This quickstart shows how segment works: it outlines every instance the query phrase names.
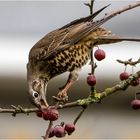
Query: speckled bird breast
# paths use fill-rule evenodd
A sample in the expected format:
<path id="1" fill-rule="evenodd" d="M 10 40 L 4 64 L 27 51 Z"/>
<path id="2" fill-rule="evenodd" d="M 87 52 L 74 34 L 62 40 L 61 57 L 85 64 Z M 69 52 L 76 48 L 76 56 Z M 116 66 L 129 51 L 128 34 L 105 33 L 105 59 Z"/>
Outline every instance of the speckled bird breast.
<path id="1" fill-rule="evenodd" d="M 48 62 L 50 66 L 50 74 L 53 75 L 57 75 L 63 73 L 67 71 L 73 71 L 75 69 L 80 68 L 84 65 L 86 64 L 90 57 L 91 46 L 92 46 L 91 42 L 86 42 L 88 43 L 80 43 L 72 46 L 67 49 L 62 51 L 55 56 L 56 57 L 52 58 L 53 59 L 48 61 L 50 62 Z"/>

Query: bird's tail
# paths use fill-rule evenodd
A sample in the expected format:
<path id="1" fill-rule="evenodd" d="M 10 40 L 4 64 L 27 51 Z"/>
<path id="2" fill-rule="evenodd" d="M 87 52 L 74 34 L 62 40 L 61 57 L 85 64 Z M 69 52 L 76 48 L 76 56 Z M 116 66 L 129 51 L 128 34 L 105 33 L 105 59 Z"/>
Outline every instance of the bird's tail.
<path id="1" fill-rule="evenodd" d="M 140 2 L 136 2 L 138 3 L 135 3 L 131 5 L 126 6 L 113 12 L 109 14 L 105 14 L 107 15 L 103 18 L 99 20 L 92 23 L 83 33 L 85 35 L 82 36 L 83 38 L 89 34 L 94 31 L 102 25 L 114 17 L 124 12 L 137 7 L 140 6 Z"/>
<path id="2" fill-rule="evenodd" d="M 111 36 L 101 36 L 97 38 L 98 42 L 98 44 L 106 44 L 115 43 L 123 41 L 133 41 L 140 42 L 140 38 L 124 37 L 122 36 L 111 35 L 113 36 L 109 35 Z"/>

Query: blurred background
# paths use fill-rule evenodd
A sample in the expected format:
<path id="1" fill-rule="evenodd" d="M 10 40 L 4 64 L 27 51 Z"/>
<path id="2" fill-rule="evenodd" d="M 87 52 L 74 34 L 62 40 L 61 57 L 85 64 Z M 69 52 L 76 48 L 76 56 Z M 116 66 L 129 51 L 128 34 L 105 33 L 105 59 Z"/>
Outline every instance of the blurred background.
<path id="1" fill-rule="evenodd" d="M 27 94 L 26 69 L 26 65 L 28 61 L 28 54 L 32 46 L 41 38 L 46 34 L 51 31 L 62 26 L 71 21 L 89 14 L 89 10 L 83 3 L 89 1 L 0 1 L 0 107 L 10 107 L 10 105 L 16 105 L 20 104 L 24 107 L 29 107 L 30 105 Z M 77 124 L 77 129 L 74 134 L 65 138 L 70 139 L 136 139 L 140 138 L 139 129 L 140 131 L 140 111 L 136 111 L 132 109 L 130 104 L 134 97 L 134 93 L 140 89 L 140 87 L 133 88 L 131 86 L 126 92 L 118 92 L 113 95 L 108 97 L 102 101 L 102 104 L 95 104 L 90 106 Z M 139 54 L 140 50 L 140 43 L 136 42 L 121 42 L 121 43 L 99 46 L 105 51 L 107 56 L 105 60 L 97 63 L 98 67 L 96 71 L 97 83 L 97 90 L 102 91 L 106 88 L 114 85 L 119 82 L 119 74 L 124 71 L 124 66 L 116 62 L 116 59 L 126 60 L 130 58 L 137 60 L 140 56 Z M 48 122 L 38 118 L 35 114 L 31 114 L 28 116 L 21 114 L 17 115 L 17 117 L 12 117 L 11 114 L 2 114 L 0 116 L 0 139 L 40 139 L 45 133 L 48 123 Z M 140 11 L 140 7 L 124 13 L 114 18 L 102 26 L 109 29 L 114 33 L 120 35 L 124 35 L 132 37 L 140 37 L 140 20 L 139 15 Z M 71 89 L 69 92 L 69 100 L 71 101 L 88 96 L 90 89 L 86 83 L 86 79 L 87 75 L 90 71 L 90 66 L 87 64 L 81 71 L 79 79 Z M 128 4 L 136 0 L 129 1 L 125 0 L 125 1 L 120 0 L 114 1 L 106 0 L 99 0 L 95 2 L 95 11 L 102 7 L 111 3 L 111 6 L 106 9 L 99 17 L 103 17 L 105 13 Z M 64 84 L 69 73 L 65 73 L 51 80 L 49 84 L 47 98 L 51 104 L 51 96 L 57 94 L 58 88 Z M 61 115 L 60 119 L 55 123 L 57 124 L 63 121 L 71 123 L 78 113 L 81 108 L 72 108 L 70 109 L 65 109 L 60 111 Z M 130 74 L 132 72 L 132 68 L 128 66 L 127 70 Z M 139 70 L 140 66 L 139 65 L 133 70 L 135 71 Z"/>

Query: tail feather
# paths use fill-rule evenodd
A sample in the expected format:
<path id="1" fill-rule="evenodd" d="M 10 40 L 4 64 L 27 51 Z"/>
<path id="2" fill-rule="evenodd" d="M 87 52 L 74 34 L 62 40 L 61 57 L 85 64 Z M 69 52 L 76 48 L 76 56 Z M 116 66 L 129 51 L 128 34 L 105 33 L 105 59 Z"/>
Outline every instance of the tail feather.
<path id="1" fill-rule="evenodd" d="M 100 44 L 106 44 L 115 43 L 123 41 L 133 41 L 140 42 L 140 38 L 124 37 L 122 36 L 118 36 L 114 35 L 116 36 L 112 35 L 114 36 L 101 36 L 96 39 L 100 42 Z M 102 43 L 102 42 L 103 42 L 104 43 Z"/>

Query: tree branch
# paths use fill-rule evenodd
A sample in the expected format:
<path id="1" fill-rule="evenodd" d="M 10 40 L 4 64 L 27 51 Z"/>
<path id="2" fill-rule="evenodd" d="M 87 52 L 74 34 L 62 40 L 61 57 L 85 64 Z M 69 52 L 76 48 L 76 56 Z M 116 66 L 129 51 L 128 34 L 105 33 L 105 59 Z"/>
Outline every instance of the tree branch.
<path id="1" fill-rule="evenodd" d="M 80 118 L 84 112 L 86 108 L 87 107 L 83 107 L 79 114 L 78 115 L 75 119 L 73 123 L 75 125 Z"/>
<path id="2" fill-rule="evenodd" d="M 113 15 L 113 17 L 126 11 L 130 10 L 139 6 L 140 6 L 140 2 L 136 2 L 131 4 L 130 4 L 126 6 L 113 11 L 109 13 L 107 13 L 106 12 L 105 17 L 109 17 L 112 18 Z"/>
<path id="3" fill-rule="evenodd" d="M 95 0 L 91 0 L 91 2 L 89 3 L 84 3 L 85 5 L 89 7 L 90 13 L 91 14 L 93 14 L 93 7 Z"/>
<path id="4" fill-rule="evenodd" d="M 94 96 L 90 96 L 87 98 L 75 101 L 76 102 L 72 102 L 68 104 L 66 104 L 62 106 L 60 106 L 60 108 L 64 108 L 67 107 L 65 108 L 79 106 L 84 106 L 88 105 L 92 103 L 97 103 L 99 102 L 104 98 L 113 94 L 114 93 L 116 93 L 118 91 L 125 90 L 130 86 L 132 81 L 136 79 L 140 78 L 140 71 L 139 71 L 137 72 L 131 76 L 126 80 L 122 81 L 114 86 L 110 88 L 106 88 L 103 92 L 97 93 L 99 92 L 95 93 L 95 95 Z"/>
<path id="5" fill-rule="evenodd" d="M 22 108 L 21 110 L 21 106 L 16 106 L 18 107 L 14 106 L 14 108 L 8 108 L 10 109 L 6 108 L 0 108 L 0 113 L 12 113 L 13 116 L 16 116 L 16 114 L 23 113 L 29 115 L 27 114 L 31 113 L 35 112 L 39 110 L 38 108 Z M 12 107 L 13 107 L 13 106 L 12 105 Z"/>
<path id="6" fill-rule="evenodd" d="M 118 62 L 125 65 L 126 66 L 127 65 L 134 66 L 139 63 L 140 63 L 140 58 L 136 61 L 132 61 L 132 59 L 131 59 L 124 61 L 117 59 L 119 60 L 115 60 Z"/>
<path id="7" fill-rule="evenodd" d="M 137 72 L 131 76 L 126 80 L 120 82 L 114 86 L 110 88 L 106 88 L 103 92 L 97 93 L 99 92 L 95 93 L 95 95 L 94 96 L 90 96 L 86 98 L 82 99 L 72 102 L 62 105 L 59 105 L 58 108 L 59 109 L 74 107 L 79 106 L 86 106 L 92 103 L 96 103 L 103 99 L 104 98 L 113 94 L 114 93 L 116 93 L 118 91 L 125 90 L 130 86 L 132 81 L 136 79 L 140 78 L 140 71 Z M 19 114 L 17 113 L 22 113 L 26 114 L 35 112 L 39 110 L 38 108 L 22 108 L 22 110 L 21 110 L 18 105 L 18 107 L 15 108 L 17 109 L 0 108 L 0 113 L 14 113 Z"/>

